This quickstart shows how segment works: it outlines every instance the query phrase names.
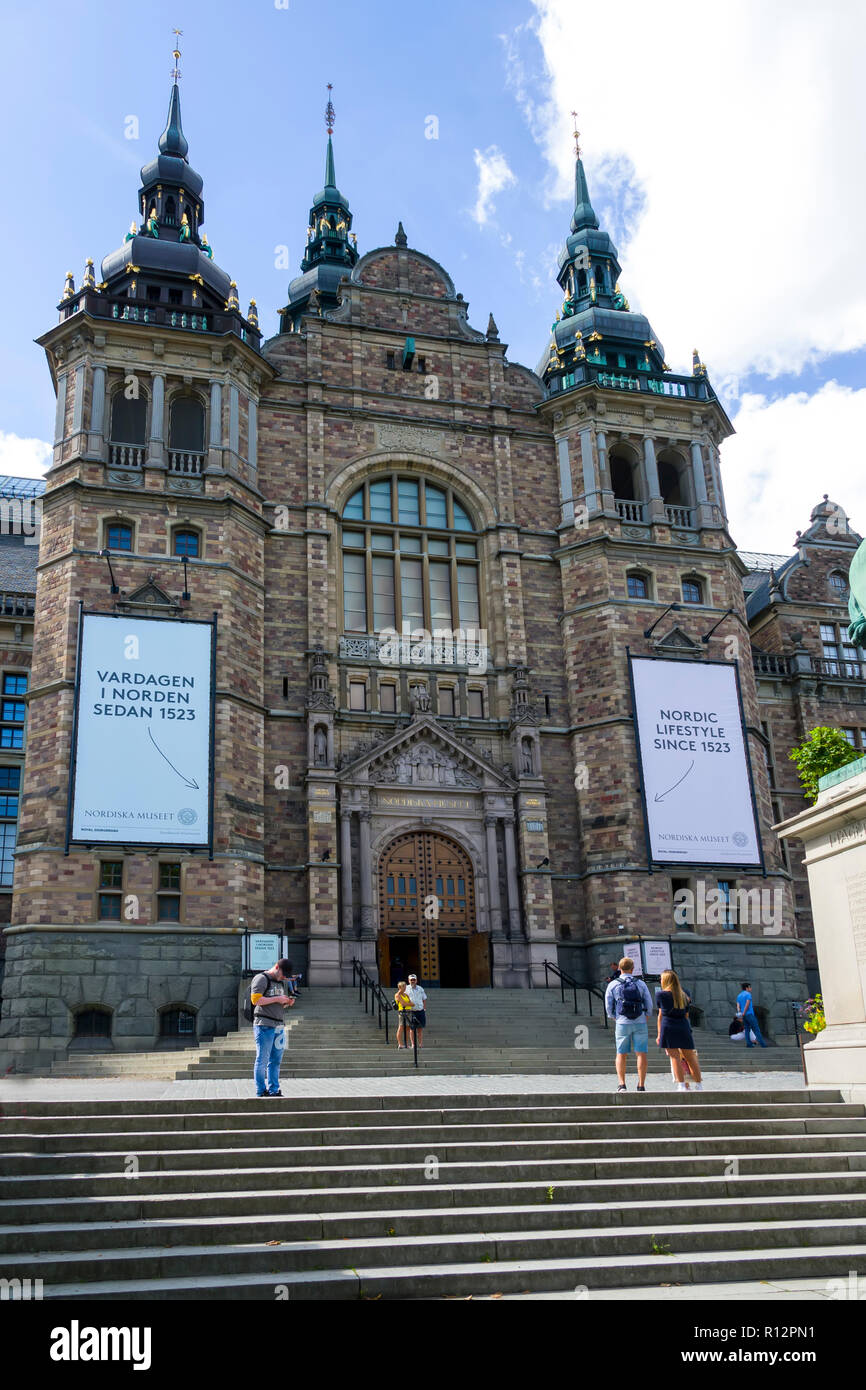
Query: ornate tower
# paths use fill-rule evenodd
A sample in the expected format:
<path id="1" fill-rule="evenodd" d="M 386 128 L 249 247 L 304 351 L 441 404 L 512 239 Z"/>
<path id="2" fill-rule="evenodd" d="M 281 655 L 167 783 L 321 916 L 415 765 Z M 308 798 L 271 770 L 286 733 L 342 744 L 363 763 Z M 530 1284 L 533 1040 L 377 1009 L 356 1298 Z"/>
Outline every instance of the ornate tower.
<path id="1" fill-rule="evenodd" d="M 728 529 L 719 466 L 719 445 L 733 430 L 696 351 L 691 377 L 670 372 L 661 345 L 646 316 L 632 312 L 620 288 L 617 251 L 593 210 L 580 148 L 575 146 L 575 206 L 557 277 L 565 296 L 539 367 L 547 392 L 538 412 L 551 423 L 557 453 L 560 510 L 558 559 L 562 586 L 562 628 L 577 809 L 579 897 L 561 887 L 556 907 L 559 922 L 583 915 L 577 934 L 585 939 L 587 978 L 599 978 L 618 941 L 673 932 L 672 895 L 679 886 L 694 885 L 695 871 L 650 871 L 639 809 L 639 781 L 627 663 L 628 654 L 738 661 L 767 877 L 758 873 L 703 870 L 708 880 L 781 889 L 784 931 L 773 939 L 799 979 L 800 957 L 789 938 L 794 930 L 789 881 L 774 834 L 739 563 Z M 740 968 L 730 950 L 718 968 Z M 700 944 L 704 927 L 689 934 L 690 947 Z M 716 941 L 734 944 L 731 935 L 719 928 Z M 678 956 L 688 970 L 685 935 Z"/>
<path id="2" fill-rule="evenodd" d="M 139 216 L 120 247 L 104 258 L 99 282 L 89 261 L 80 289 L 68 275 L 57 324 L 41 338 L 58 393 L 54 453 L 47 479 L 37 596 L 29 739 L 3 1027 L 11 1046 L 46 1060 L 73 1040 L 82 1014 L 108 1017 L 111 1045 L 122 1050 L 154 1046 L 172 1018 L 184 1016 L 183 1032 L 201 1037 L 236 1025 L 241 923 L 260 928 L 263 910 L 262 560 L 264 528 L 257 479 L 257 407 L 262 384 L 274 374 L 262 356 L 254 305 L 244 319 L 233 281 L 216 263 L 203 231 L 203 180 L 188 162 L 176 69 L 158 154 L 140 171 Z M 207 849 L 182 851 L 129 844 L 67 844 L 67 786 L 71 760 L 78 604 L 92 611 L 142 617 L 217 619 L 213 859 Z M 13 1017 L 24 977 L 41 1013 L 38 1030 Z M 62 961 L 61 973 L 42 976 L 42 958 Z M 44 998 L 32 985 L 44 979 Z"/>
<path id="3" fill-rule="evenodd" d="M 351 230 L 353 220 L 348 201 L 336 186 L 335 166 L 332 137 L 334 128 L 335 112 L 330 96 L 332 88 L 328 83 L 329 98 L 324 112 L 328 137 L 326 154 L 324 188 L 315 196 L 310 212 L 305 253 L 301 263 L 302 274 L 290 283 L 288 304 L 281 312 L 280 332 L 300 331 L 301 316 L 305 310 L 330 310 L 337 306 L 339 282 L 349 275 L 358 260 L 357 238 Z"/>

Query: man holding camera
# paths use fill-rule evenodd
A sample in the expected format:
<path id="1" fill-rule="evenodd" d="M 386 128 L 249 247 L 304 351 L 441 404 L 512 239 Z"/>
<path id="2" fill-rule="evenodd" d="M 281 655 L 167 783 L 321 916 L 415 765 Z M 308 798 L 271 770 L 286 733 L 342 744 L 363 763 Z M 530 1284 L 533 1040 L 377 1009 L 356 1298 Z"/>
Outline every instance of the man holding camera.
<path id="1" fill-rule="evenodd" d="M 282 1096 L 279 1084 L 279 1071 L 286 1044 L 285 1009 L 294 1005 L 296 998 L 283 987 L 293 972 L 291 963 L 282 958 L 270 969 L 256 975 L 251 982 L 250 997 L 254 1009 L 253 1030 L 256 1048 L 254 1075 L 257 1096 Z"/>

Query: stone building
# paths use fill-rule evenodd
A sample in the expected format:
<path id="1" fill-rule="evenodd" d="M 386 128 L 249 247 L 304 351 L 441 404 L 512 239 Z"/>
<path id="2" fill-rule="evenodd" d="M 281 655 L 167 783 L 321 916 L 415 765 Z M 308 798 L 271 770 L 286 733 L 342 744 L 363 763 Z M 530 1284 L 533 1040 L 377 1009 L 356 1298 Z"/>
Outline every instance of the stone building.
<path id="1" fill-rule="evenodd" d="M 291 284 L 277 335 L 263 342 L 254 300 L 242 315 L 235 282 L 217 264 L 204 232 L 203 179 L 190 167 L 176 84 L 156 158 L 142 168 L 137 227 L 77 287 L 69 275 L 56 322 L 41 339 L 58 393 L 54 453 L 44 497 L 26 755 L 2 1021 L 2 1046 L 21 1066 L 80 1045 L 134 1049 L 234 1028 L 243 930 L 273 932 L 312 984 L 350 983 L 355 959 L 385 980 L 414 967 L 429 986 L 543 986 L 545 959 L 595 984 L 625 940 L 674 936 L 674 961 L 711 1026 L 725 1026 L 740 978 L 752 977 L 775 1030 L 785 1028 L 789 1000 L 804 995 L 805 902 L 792 900 L 792 872 L 770 827 L 790 812 L 779 750 L 824 697 L 826 676 L 809 696 L 781 603 L 795 604 L 809 661 L 812 617 L 842 623 L 842 603 L 803 594 L 830 557 L 810 531 L 775 595 L 738 555 L 727 528 L 719 449 L 732 428 L 696 353 L 692 376 L 672 374 L 653 328 L 620 293 L 617 251 L 592 209 L 582 159 L 576 156 L 575 206 L 557 272 L 564 300 L 537 371 L 510 362 L 493 318 L 479 331 L 446 270 L 398 231 L 393 245 L 359 253 L 348 200 L 337 186 L 330 125 L 323 188 L 313 200 L 301 273 Z M 213 851 L 66 843 L 79 603 L 106 613 L 217 620 Z M 626 652 L 694 661 L 737 654 L 766 874 L 702 871 L 715 885 L 773 887 L 782 906 L 778 932 L 756 923 L 674 924 L 673 895 L 685 881 L 647 862 Z M 751 660 L 744 576 L 761 656 Z M 844 544 L 832 563 L 844 575 Z"/>

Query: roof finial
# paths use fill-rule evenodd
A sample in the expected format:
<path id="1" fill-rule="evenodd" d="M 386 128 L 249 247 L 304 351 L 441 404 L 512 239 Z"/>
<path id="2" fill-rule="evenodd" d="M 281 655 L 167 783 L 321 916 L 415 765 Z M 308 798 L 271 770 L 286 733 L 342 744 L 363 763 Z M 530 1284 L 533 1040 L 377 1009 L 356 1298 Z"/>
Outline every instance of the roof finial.
<path id="1" fill-rule="evenodd" d="M 335 118 L 335 110 L 330 95 L 333 89 L 333 84 L 327 83 L 328 99 L 325 111 L 325 117 L 327 132 L 330 137 L 333 133 L 334 124 Z"/>
<path id="2" fill-rule="evenodd" d="M 175 64 L 171 74 L 174 83 L 176 85 L 182 74 L 179 68 L 179 63 L 181 55 L 178 44 L 178 40 L 182 35 L 183 32 L 175 27 L 172 31 L 175 36 L 175 46 L 173 50 L 173 55 Z"/>
<path id="3" fill-rule="evenodd" d="M 575 147 L 574 152 L 576 157 L 579 158 L 581 153 L 579 143 L 580 132 L 577 128 L 577 114 L 576 110 L 571 112 L 574 124 L 573 134 L 575 142 Z"/>

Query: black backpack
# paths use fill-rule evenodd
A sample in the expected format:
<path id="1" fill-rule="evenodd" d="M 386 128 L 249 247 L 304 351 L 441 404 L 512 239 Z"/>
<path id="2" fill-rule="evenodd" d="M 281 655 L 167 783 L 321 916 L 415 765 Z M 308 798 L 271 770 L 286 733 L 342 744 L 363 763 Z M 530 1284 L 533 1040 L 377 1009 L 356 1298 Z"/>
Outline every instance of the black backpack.
<path id="1" fill-rule="evenodd" d="M 254 1022 L 254 1017 L 255 1007 L 251 1001 L 252 984 L 261 972 L 257 972 L 252 978 L 246 992 L 243 1007 L 243 1016 L 246 1021 L 252 1023 Z"/>
<path id="2" fill-rule="evenodd" d="M 621 990 L 618 1001 L 618 1015 L 630 1021 L 635 1021 L 645 1013 L 645 1004 L 637 983 L 630 976 L 626 975 L 621 978 Z"/>

